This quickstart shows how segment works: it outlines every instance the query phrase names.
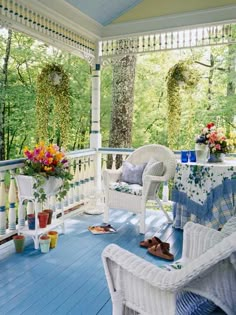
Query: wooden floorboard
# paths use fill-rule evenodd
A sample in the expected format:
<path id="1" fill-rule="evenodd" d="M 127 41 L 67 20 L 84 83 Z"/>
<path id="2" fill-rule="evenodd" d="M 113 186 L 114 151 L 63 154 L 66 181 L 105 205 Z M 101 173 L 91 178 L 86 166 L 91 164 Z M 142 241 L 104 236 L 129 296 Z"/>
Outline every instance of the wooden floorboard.
<path id="1" fill-rule="evenodd" d="M 94 235 L 88 231 L 88 225 L 102 224 L 102 216 L 78 215 L 66 220 L 66 234 L 59 236 L 58 246 L 47 254 L 41 254 L 39 250 L 34 250 L 33 244 L 27 246 L 23 254 L 11 254 L 0 261 L 1 272 L 0 277 L 0 315 L 13 315 L 52 314 L 63 315 L 67 314 L 76 315 L 111 315 L 111 304 L 101 258 L 102 251 L 109 243 L 114 243 L 130 251 L 156 265 L 160 266 L 169 262 L 149 255 L 146 249 L 139 247 L 139 241 L 156 235 L 164 241 L 170 242 L 172 252 L 177 260 L 181 257 L 182 249 L 182 231 L 173 229 L 161 212 L 150 210 L 147 214 L 146 222 L 148 227 L 147 232 L 144 237 L 138 233 L 137 217 L 131 213 L 120 211 L 111 211 L 111 223 L 119 232 L 107 235 Z"/>

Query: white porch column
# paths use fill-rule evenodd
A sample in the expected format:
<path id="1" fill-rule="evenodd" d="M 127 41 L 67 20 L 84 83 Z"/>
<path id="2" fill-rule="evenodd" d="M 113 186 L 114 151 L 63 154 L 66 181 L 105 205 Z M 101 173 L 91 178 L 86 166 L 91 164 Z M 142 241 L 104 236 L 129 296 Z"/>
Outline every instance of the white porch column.
<path id="1" fill-rule="evenodd" d="M 101 143 L 100 122 L 100 66 L 99 59 L 97 56 L 96 61 L 96 63 L 92 72 L 92 116 L 90 140 L 90 148 L 94 148 L 97 149 L 101 147 Z"/>
<path id="2" fill-rule="evenodd" d="M 92 72 L 92 119 L 91 123 L 90 144 L 90 148 L 97 149 L 101 148 L 101 144 L 100 121 L 100 70 L 101 64 L 100 66 L 99 47 L 97 42 L 97 47 L 94 68 Z M 95 193 L 96 197 L 95 197 L 98 201 L 102 193 L 101 172 L 101 154 L 97 151 L 96 157 L 94 161 L 95 165 L 95 187 L 96 191 Z M 86 213 L 93 214 L 103 213 L 100 209 L 99 212 L 97 206 L 96 209 L 90 210 L 86 210 Z"/>

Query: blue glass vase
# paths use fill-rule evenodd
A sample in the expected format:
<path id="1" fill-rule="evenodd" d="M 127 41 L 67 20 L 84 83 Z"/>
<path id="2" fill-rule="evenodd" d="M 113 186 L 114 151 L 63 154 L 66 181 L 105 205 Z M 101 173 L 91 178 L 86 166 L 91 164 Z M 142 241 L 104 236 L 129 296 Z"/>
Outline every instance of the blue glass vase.
<path id="1" fill-rule="evenodd" d="M 210 153 L 210 156 L 208 160 L 209 163 L 219 163 L 224 161 L 224 154 L 220 153 Z"/>

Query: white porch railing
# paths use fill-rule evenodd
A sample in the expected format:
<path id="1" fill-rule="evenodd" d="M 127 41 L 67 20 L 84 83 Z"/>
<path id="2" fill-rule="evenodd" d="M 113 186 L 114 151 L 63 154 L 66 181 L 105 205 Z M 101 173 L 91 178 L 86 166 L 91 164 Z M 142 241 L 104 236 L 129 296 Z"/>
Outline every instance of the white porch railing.
<path id="1" fill-rule="evenodd" d="M 97 151 L 92 149 L 87 149 L 70 152 L 67 155 L 70 162 L 70 170 L 73 175 L 70 185 L 70 189 L 66 197 L 63 202 L 63 208 L 65 212 L 65 217 L 70 215 L 71 212 L 76 213 L 85 211 L 92 207 L 99 206 L 99 200 L 104 202 L 102 193 L 100 190 L 100 179 L 96 180 L 96 174 L 101 174 L 101 170 L 107 167 L 108 154 L 112 156 L 111 169 L 116 169 L 116 157 L 120 155 L 123 162 L 135 150 L 126 148 L 101 148 Z M 25 225 L 27 214 L 33 213 L 34 207 L 32 201 L 26 201 L 21 214 L 19 211 L 17 193 L 17 189 L 14 177 L 16 173 L 21 173 L 24 163 L 24 159 L 15 159 L 17 160 L 0 161 L 0 244 L 18 232 L 18 222 L 21 227 Z M 54 210 L 56 215 L 62 214 L 61 203 L 56 202 L 55 197 L 51 197 L 47 202 L 47 206 Z M 169 198 L 169 189 L 167 183 L 164 183 L 161 200 L 165 203 L 170 203 Z M 176 150 L 176 158 L 180 159 L 180 152 Z M 229 158 L 236 158 L 236 154 L 230 154 Z M 99 155 L 101 158 L 101 169 L 99 169 L 100 161 Z M 88 203 L 93 200 L 94 204 Z M 21 219 L 19 223 L 19 218 Z"/>
<path id="2" fill-rule="evenodd" d="M 53 209 L 56 215 L 62 213 L 61 204 L 66 214 L 70 212 L 68 211 L 73 210 L 82 212 L 84 207 L 78 208 L 82 205 L 86 205 L 91 197 L 95 192 L 95 161 L 96 151 L 91 149 L 86 149 L 84 150 L 74 151 L 67 154 L 70 165 L 70 171 L 73 175 L 70 185 L 70 189 L 67 194 L 67 195 L 62 203 L 58 203 L 54 197 L 50 197 L 47 201 L 45 205 Z M 34 209 L 33 203 L 29 200 L 25 203 L 23 208 L 18 207 L 17 189 L 14 177 L 15 173 L 21 173 L 24 165 L 24 159 L 15 159 L 17 160 L 0 161 L 0 242 L 14 234 L 16 234 L 18 229 L 18 223 L 21 227 L 25 225 L 26 218 L 26 214 L 33 213 Z"/>

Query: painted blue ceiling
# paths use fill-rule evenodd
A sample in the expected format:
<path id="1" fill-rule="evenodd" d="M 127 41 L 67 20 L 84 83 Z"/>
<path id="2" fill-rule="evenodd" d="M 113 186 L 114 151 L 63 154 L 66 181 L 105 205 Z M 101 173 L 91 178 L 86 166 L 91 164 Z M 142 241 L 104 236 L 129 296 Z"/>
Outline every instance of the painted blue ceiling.
<path id="1" fill-rule="evenodd" d="M 106 25 L 110 23 L 124 13 L 135 6 L 139 3 L 143 1 L 141 0 L 64 0 L 69 3 L 73 6 L 77 8 L 82 12 L 98 22 L 99 23 L 105 26 Z"/>

